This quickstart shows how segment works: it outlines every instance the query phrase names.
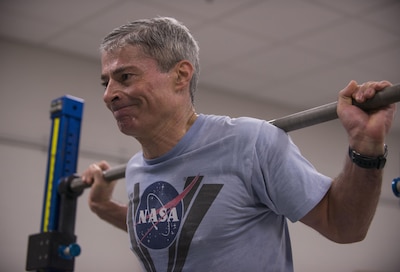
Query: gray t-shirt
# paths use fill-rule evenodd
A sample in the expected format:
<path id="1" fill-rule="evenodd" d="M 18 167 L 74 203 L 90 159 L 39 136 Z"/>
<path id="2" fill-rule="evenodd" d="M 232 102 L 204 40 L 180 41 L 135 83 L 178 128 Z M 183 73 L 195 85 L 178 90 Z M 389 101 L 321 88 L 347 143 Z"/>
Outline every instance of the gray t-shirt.
<path id="1" fill-rule="evenodd" d="M 246 271 L 293 271 L 291 247 L 286 218 L 294 222 L 302 218 L 323 198 L 330 186 L 331 179 L 318 173 L 310 163 L 304 158 L 285 132 L 264 121 L 252 118 L 231 118 L 223 116 L 199 115 L 196 121 L 175 147 L 166 154 L 153 160 L 145 160 L 141 151 L 128 162 L 126 174 L 129 208 L 127 220 L 132 249 L 141 260 L 145 270 L 158 272 L 169 271 L 218 271 Z"/>

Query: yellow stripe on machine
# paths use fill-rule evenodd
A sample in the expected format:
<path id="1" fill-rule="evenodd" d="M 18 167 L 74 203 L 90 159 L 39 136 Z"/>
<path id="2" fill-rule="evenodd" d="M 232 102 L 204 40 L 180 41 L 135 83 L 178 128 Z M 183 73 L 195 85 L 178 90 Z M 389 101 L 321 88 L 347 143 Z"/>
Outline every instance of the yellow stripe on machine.
<path id="1" fill-rule="evenodd" d="M 51 151 L 49 167 L 48 179 L 47 186 L 45 210 L 44 213 L 43 232 L 47 232 L 48 230 L 49 221 L 52 195 L 53 186 L 54 178 L 54 172 L 56 160 L 57 147 L 59 130 L 60 118 L 54 118 L 53 123 L 53 129 L 51 145 Z"/>

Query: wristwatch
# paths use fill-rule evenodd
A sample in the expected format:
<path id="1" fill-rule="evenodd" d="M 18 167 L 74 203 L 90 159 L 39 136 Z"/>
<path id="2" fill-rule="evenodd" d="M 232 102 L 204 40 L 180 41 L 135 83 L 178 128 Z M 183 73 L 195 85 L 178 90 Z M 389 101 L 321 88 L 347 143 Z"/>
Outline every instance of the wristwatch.
<path id="1" fill-rule="evenodd" d="M 354 150 L 350 147 L 349 148 L 349 156 L 353 163 L 362 168 L 371 169 L 375 168 L 376 169 L 383 169 L 385 165 L 388 152 L 388 149 L 386 143 L 384 146 L 384 154 L 381 156 L 375 157 L 371 157 L 362 155 Z"/>

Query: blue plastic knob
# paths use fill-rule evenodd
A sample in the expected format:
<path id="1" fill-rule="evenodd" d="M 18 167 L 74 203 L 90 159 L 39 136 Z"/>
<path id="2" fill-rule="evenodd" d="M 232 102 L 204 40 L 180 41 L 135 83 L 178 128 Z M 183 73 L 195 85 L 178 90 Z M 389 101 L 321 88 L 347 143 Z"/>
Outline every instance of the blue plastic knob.
<path id="1" fill-rule="evenodd" d="M 399 189 L 400 185 L 399 187 L 400 177 L 396 177 L 398 178 L 393 179 L 392 184 L 392 190 L 394 194 L 396 197 L 400 197 L 400 193 L 398 187 Z"/>
<path id="2" fill-rule="evenodd" d="M 75 243 L 65 246 L 63 245 L 59 247 L 59 253 L 62 258 L 67 259 L 71 259 L 75 257 L 80 255 L 81 251 L 81 249 L 79 245 Z"/>

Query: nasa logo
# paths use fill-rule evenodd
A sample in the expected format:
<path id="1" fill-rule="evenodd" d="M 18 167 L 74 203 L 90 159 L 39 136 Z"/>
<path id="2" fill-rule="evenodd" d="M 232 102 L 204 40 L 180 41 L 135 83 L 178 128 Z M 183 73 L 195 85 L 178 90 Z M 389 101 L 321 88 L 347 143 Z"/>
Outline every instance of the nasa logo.
<path id="1" fill-rule="evenodd" d="M 141 198 L 135 217 L 135 228 L 138 239 L 145 247 L 152 249 L 161 249 L 169 247 L 175 239 L 178 232 L 183 214 L 183 206 L 182 199 L 174 187 L 168 183 L 162 181 L 158 181 L 146 188 Z"/>

